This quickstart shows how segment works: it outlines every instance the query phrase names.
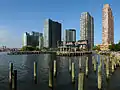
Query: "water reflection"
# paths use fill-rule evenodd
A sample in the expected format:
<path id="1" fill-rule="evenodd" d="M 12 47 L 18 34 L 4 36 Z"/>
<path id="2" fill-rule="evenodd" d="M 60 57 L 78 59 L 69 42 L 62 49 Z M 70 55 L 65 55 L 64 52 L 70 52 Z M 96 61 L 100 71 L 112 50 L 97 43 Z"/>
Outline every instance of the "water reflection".
<path id="1" fill-rule="evenodd" d="M 119 74 L 120 70 L 119 70 L 112 75 L 109 82 L 106 81 L 106 71 L 104 63 L 105 63 L 104 61 L 105 57 L 103 56 L 93 55 L 89 55 L 78 57 L 61 57 L 54 55 L 46 54 L 43 54 L 39 55 L 14 55 L 8 56 L 6 55 L 0 56 L 0 90 L 9 90 L 8 83 L 8 68 L 9 62 L 12 62 L 14 65 L 14 70 L 15 68 L 18 72 L 18 84 L 17 86 L 18 90 L 39 90 L 39 89 L 44 90 L 52 90 L 50 89 L 59 90 L 77 90 L 78 86 L 78 76 L 79 72 L 83 72 L 85 75 L 86 69 L 86 61 L 88 56 L 88 77 L 86 76 L 84 76 L 84 90 L 97 90 L 97 69 L 96 72 L 94 72 L 92 62 L 92 57 L 95 57 L 95 60 L 99 59 L 98 60 L 98 65 L 96 66 L 100 65 L 100 59 L 102 59 L 102 87 L 107 90 L 113 90 L 110 88 L 114 88 L 114 90 L 118 90 L 119 86 L 117 83 L 115 88 L 114 85 L 116 85 L 112 82 L 116 82 L 118 83 L 120 82 L 116 80 L 120 80 Z M 73 85 L 72 80 L 72 76 L 70 71 L 69 73 L 69 61 L 73 62 L 75 66 L 75 70 L 74 68 L 75 74 L 75 82 Z M 37 62 L 37 84 L 34 84 L 33 75 L 33 65 L 34 61 Z M 56 61 L 56 67 L 57 75 L 55 78 L 53 75 L 53 65 L 55 59 Z M 49 88 L 49 70 L 51 71 L 52 81 L 52 87 L 54 88 Z M 109 57 L 106 58 L 109 59 Z M 79 68 L 80 66 L 81 68 L 81 69 Z"/>
<path id="2" fill-rule="evenodd" d="M 83 72 L 85 72 L 85 65 L 86 57 L 88 57 L 89 62 L 88 63 L 89 71 L 89 75 L 85 80 L 85 90 L 89 90 L 90 87 L 95 87 L 91 90 L 97 90 L 95 89 L 96 85 L 96 76 L 94 72 L 93 73 L 91 68 L 92 64 L 92 56 L 87 55 L 89 56 L 76 57 L 57 57 L 56 55 L 44 54 L 46 55 L 42 54 L 44 55 L 26 55 L 18 56 L 20 55 L 13 56 L 9 56 L 5 57 L 5 59 L 8 63 L 6 64 L 5 62 L 4 65 L 6 67 L 9 67 L 6 65 L 10 62 L 12 62 L 14 65 L 14 69 L 17 69 L 18 71 L 18 86 L 19 90 L 27 90 L 25 89 L 33 90 L 33 87 L 35 90 L 39 90 L 37 89 L 40 88 L 46 90 L 47 90 L 51 89 L 48 87 L 49 82 L 49 68 L 52 73 L 52 79 L 53 89 L 58 90 L 65 90 L 67 89 L 72 90 L 76 90 L 78 86 L 78 75 L 80 71 L 79 66 L 80 63 Z M 72 84 L 72 77 L 70 72 L 69 71 L 69 60 L 75 64 L 75 84 Z M 33 64 L 35 60 L 37 63 L 37 83 L 36 87 L 34 84 L 33 77 Z M 55 79 L 53 76 L 53 61 L 56 60 L 57 77 Z M 5 67 L 3 70 L 0 70 L 4 72 L 5 71 Z M 5 74 L 6 77 L 9 74 Z M 81 60 L 80 62 L 79 64 L 79 60 Z M 7 90 L 6 88 L 5 90 Z"/>
<path id="3" fill-rule="evenodd" d="M 57 72 L 58 70 L 57 75 L 57 83 L 58 85 L 62 85 L 70 83 L 70 76 L 68 67 L 69 65 L 68 66 L 69 63 L 68 62 L 70 58 L 60 57 L 60 60 L 57 61 L 58 65 L 57 63 L 57 69 L 58 67 Z M 69 76 L 66 76 L 67 75 Z M 63 81 L 64 81 L 64 82 L 63 83 Z"/>

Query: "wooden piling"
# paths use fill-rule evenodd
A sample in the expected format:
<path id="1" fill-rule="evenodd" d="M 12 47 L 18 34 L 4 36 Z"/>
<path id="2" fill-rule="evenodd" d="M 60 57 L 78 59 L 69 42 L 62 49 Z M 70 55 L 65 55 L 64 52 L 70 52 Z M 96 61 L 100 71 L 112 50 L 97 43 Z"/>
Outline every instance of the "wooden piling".
<path id="1" fill-rule="evenodd" d="M 94 65 L 94 57 L 92 55 L 92 65 Z"/>
<path id="2" fill-rule="evenodd" d="M 92 61 L 93 67 L 94 72 L 96 72 L 96 68 L 97 60 L 96 62 L 95 57 L 92 57 Z"/>
<path id="3" fill-rule="evenodd" d="M 87 56 L 86 63 L 86 76 L 88 76 L 88 58 Z"/>
<path id="4" fill-rule="evenodd" d="M 101 71 L 101 66 L 98 66 L 98 90 L 101 90 L 102 88 L 102 84 Z"/>
<path id="5" fill-rule="evenodd" d="M 114 71 L 114 61 L 112 59 L 112 74 Z"/>
<path id="6" fill-rule="evenodd" d="M 109 79 L 109 60 L 107 59 L 106 67 L 106 71 L 107 79 Z"/>
<path id="7" fill-rule="evenodd" d="M 83 90 L 84 86 L 84 73 L 79 73 L 78 78 L 78 90 Z"/>
<path id="8" fill-rule="evenodd" d="M 9 63 L 9 83 L 11 89 L 12 87 L 12 82 L 13 70 L 13 63 Z"/>
<path id="9" fill-rule="evenodd" d="M 37 82 L 37 64 L 38 63 L 34 62 L 34 79 L 35 85 Z"/>
<path id="10" fill-rule="evenodd" d="M 74 67 L 74 63 L 72 61 L 72 83 L 74 83 L 75 76 Z"/>
<path id="11" fill-rule="evenodd" d="M 94 58 L 94 72 L 96 72 L 96 60 Z"/>
<path id="12" fill-rule="evenodd" d="M 79 69 L 82 69 L 81 57 L 79 59 Z"/>
<path id="13" fill-rule="evenodd" d="M 56 75 L 56 60 L 54 60 L 54 78 Z"/>
<path id="14" fill-rule="evenodd" d="M 114 62 L 115 70 L 116 68 L 116 58 L 115 56 Z"/>
<path id="15" fill-rule="evenodd" d="M 52 88 L 52 73 L 49 67 L 49 87 Z"/>
<path id="16" fill-rule="evenodd" d="M 12 76 L 12 90 L 17 90 L 17 70 L 14 70 L 14 72 Z"/>
<path id="17" fill-rule="evenodd" d="M 69 72 L 71 72 L 71 59 L 69 57 Z"/>

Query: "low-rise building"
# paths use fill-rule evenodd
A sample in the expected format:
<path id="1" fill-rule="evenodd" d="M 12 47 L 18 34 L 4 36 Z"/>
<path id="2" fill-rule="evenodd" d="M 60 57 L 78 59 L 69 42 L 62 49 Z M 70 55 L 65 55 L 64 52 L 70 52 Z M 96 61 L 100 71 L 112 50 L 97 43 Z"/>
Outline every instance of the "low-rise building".
<path id="1" fill-rule="evenodd" d="M 65 48 L 69 50 L 69 48 L 74 48 L 72 49 L 77 48 L 77 50 L 89 50 L 88 44 L 88 40 L 79 40 L 75 42 L 72 42 L 68 41 L 70 42 L 65 42 L 65 44 L 63 44 L 64 41 L 61 42 L 61 44 L 58 45 L 60 45 L 59 48 Z"/>

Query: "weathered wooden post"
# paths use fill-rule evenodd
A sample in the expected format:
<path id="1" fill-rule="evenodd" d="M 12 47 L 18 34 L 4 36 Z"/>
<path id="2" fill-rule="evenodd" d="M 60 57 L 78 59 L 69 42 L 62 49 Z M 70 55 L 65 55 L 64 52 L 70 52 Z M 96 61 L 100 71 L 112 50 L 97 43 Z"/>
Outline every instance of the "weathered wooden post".
<path id="1" fill-rule="evenodd" d="M 92 55 L 92 65 L 94 65 L 94 57 Z"/>
<path id="2" fill-rule="evenodd" d="M 79 59 L 79 68 L 81 71 L 82 68 L 81 57 Z"/>
<path id="3" fill-rule="evenodd" d="M 106 71 L 107 79 L 109 79 L 109 60 L 107 59 L 106 67 Z"/>
<path id="4" fill-rule="evenodd" d="M 100 67 L 102 67 L 102 58 L 100 58 Z"/>
<path id="5" fill-rule="evenodd" d="M 114 62 L 112 58 L 112 74 L 114 71 Z"/>
<path id="6" fill-rule="evenodd" d="M 34 60 L 34 81 L 36 85 L 37 82 L 37 64 Z"/>
<path id="7" fill-rule="evenodd" d="M 88 76 L 88 58 L 87 56 L 86 63 L 86 76 Z"/>
<path id="8" fill-rule="evenodd" d="M 78 90 L 83 90 L 84 84 L 84 73 L 79 73 L 78 78 Z"/>
<path id="9" fill-rule="evenodd" d="M 97 65 L 98 63 L 99 57 L 99 53 L 97 56 Z"/>
<path id="10" fill-rule="evenodd" d="M 49 67 L 49 87 L 52 88 L 52 73 Z"/>
<path id="11" fill-rule="evenodd" d="M 69 57 L 69 72 L 71 72 L 71 59 Z"/>
<path id="12" fill-rule="evenodd" d="M 116 67 L 117 69 L 117 56 L 115 60 Z"/>
<path id="13" fill-rule="evenodd" d="M 54 60 L 54 78 L 56 75 L 56 60 Z"/>
<path id="14" fill-rule="evenodd" d="M 12 90 L 17 90 L 17 70 L 14 70 L 14 72 L 12 76 Z"/>
<path id="15" fill-rule="evenodd" d="M 103 60 L 104 60 L 103 63 L 104 61 L 103 65 L 104 63 L 104 67 L 106 67 L 107 61 L 106 56 Z"/>
<path id="16" fill-rule="evenodd" d="M 112 62 L 112 55 L 110 53 L 110 62 Z"/>
<path id="17" fill-rule="evenodd" d="M 101 66 L 98 66 L 98 89 L 101 90 L 102 88 L 102 84 L 101 71 Z"/>
<path id="18" fill-rule="evenodd" d="M 96 60 L 94 58 L 94 70 L 96 73 Z"/>
<path id="19" fill-rule="evenodd" d="M 94 70 L 95 73 L 96 71 L 96 63 L 97 63 L 94 56 L 93 58 L 92 56 L 92 62 Z"/>
<path id="20" fill-rule="evenodd" d="M 12 82 L 13 70 L 13 63 L 9 63 L 9 83 L 11 89 L 12 87 Z"/>
<path id="21" fill-rule="evenodd" d="M 74 67 L 74 63 L 72 61 L 72 83 L 74 83 L 75 76 Z"/>

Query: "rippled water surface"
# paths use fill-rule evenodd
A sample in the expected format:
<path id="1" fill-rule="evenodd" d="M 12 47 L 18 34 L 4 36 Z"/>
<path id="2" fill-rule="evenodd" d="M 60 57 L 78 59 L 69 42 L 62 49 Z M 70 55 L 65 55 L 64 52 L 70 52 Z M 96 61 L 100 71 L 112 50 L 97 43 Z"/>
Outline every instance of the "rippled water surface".
<path id="1" fill-rule="evenodd" d="M 89 61 L 89 72 L 88 77 L 85 77 L 84 86 L 84 90 L 97 90 L 97 73 L 93 72 L 92 61 L 92 55 L 88 55 L 80 57 L 57 57 L 54 55 L 47 54 L 35 55 L 9 55 L 9 56 L 5 53 L 0 53 L 0 90 L 9 90 L 8 75 L 9 64 L 11 61 L 14 65 L 14 69 L 18 70 L 17 71 L 17 90 L 53 90 L 51 89 L 58 90 L 77 90 L 78 84 L 78 80 L 79 66 L 78 61 L 79 63 L 79 59 L 82 59 L 82 66 L 84 72 L 85 62 L 85 57 L 88 57 Z M 107 90 L 109 88 L 108 90 L 116 90 L 120 90 L 120 70 L 119 67 L 111 78 L 109 82 L 109 85 L 106 86 L 106 82 L 105 81 L 104 88 L 105 86 L 104 90 Z M 53 87 L 52 89 L 48 87 L 49 73 L 49 68 L 53 67 L 52 66 L 52 63 L 54 59 L 57 60 L 57 77 L 55 78 L 53 78 Z M 71 59 L 75 64 L 75 84 L 72 84 L 71 79 L 71 75 L 69 72 L 69 59 Z M 37 84 L 34 84 L 33 77 L 33 64 L 35 60 L 37 63 Z M 97 61 L 97 59 L 99 57 L 95 56 Z M 99 62 L 98 63 L 99 65 Z"/>

